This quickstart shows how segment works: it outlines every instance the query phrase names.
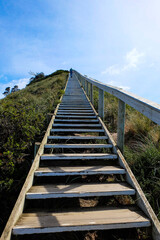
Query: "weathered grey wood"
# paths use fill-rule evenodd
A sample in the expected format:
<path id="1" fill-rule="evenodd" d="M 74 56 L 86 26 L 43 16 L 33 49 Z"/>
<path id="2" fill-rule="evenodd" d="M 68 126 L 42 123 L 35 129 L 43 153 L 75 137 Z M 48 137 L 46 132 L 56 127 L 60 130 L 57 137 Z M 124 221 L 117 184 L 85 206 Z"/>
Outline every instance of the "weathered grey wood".
<path id="1" fill-rule="evenodd" d="M 75 129 L 77 128 L 73 129 L 75 128 L 71 129 L 62 129 L 58 128 L 60 129 L 51 129 L 51 132 L 87 132 L 85 133 L 90 132 L 95 132 L 102 133 L 105 131 L 102 129 L 86 129 L 88 128 L 84 129 Z"/>
<path id="2" fill-rule="evenodd" d="M 54 127 L 97 127 L 97 128 L 102 126 L 99 124 L 81 124 L 83 123 L 75 124 L 76 123 L 68 124 L 58 124 L 54 123 L 53 126 Z"/>
<path id="3" fill-rule="evenodd" d="M 99 89 L 99 94 L 98 109 L 98 113 L 99 115 L 103 120 L 104 116 L 104 91 L 101 89 Z"/>
<path id="4" fill-rule="evenodd" d="M 75 73 L 77 77 L 79 76 L 86 80 L 87 81 L 100 89 L 109 93 L 113 95 L 124 102 L 137 110 L 146 116 L 154 122 L 160 125 L 160 104 L 155 103 L 151 101 L 135 95 L 120 88 L 107 85 L 91 78 L 88 78 L 75 71 Z"/>
<path id="5" fill-rule="evenodd" d="M 76 153 L 78 154 L 70 154 L 66 153 L 64 154 L 45 154 L 41 155 L 41 160 L 84 160 L 82 159 L 89 160 L 104 159 L 117 159 L 117 155 L 115 154 L 99 153 L 94 153 L 94 154 L 92 153 L 88 154 L 84 153 L 80 154 Z"/>
<path id="6" fill-rule="evenodd" d="M 64 197 L 68 198 L 75 197 L 85 197 L 102 196 L 106 196 L 127 195 L 135 195 L 135 190 L 127 184 L 125 183 L 108 183 L 102 184 L 104 183 L 98 184 L 77 184 L 73 183 L 69 185 L 55 185 L 51 184 L 47 185 L 32 186 L 30 190 L 28 191 L 26 195 L 26 199 L 39 199 L 56 198 L 60 198 Z"/>
<path id="7" fill-rule="evenodd" d="M 48 140 L 59 140 L 57 139 L 62 140 L 60 139 L 67 140 L 105 140 L 109 138 L 106 136 L 48 136 Z"/>
<path id="8" fill-rule="evenodd" d="M 56 118 L 72 118 L 85 119 L 96 119 L 96 116 L 87 116 L 89 115 L 80 116 L 72 115 L 74 116 L 68 115 L 70 116 L 64 115 L 56 115 Z"/>
<path id="9" fill-rule="evenodd" d="M 42 167 L 36 170 L 35 172 L 35 176 L 39 177 L 43 177 L 43 176 L 47 177 L 54 176 L 63 176 L 82 175 L 88 175 L 107 174 L 126 174 L 125 169 L 122 168 L 117 166 L 83 166 L 67 167 L 64 166 L 60 167 L 48 167 L 50 168 L 44 167 L 44 168 Z"/>
<path id="10" fill-rule="evenodd" d="M 138 227 L 149 227 L 150 223 L 149 219 L 145 217 L 141 211 L 135 208 L 131 208 L 123 207 L 125 208 L 109 207 L 101 208 L 97 210 L 93 211 L 74 211 L 66 213 L 62 212 L 63 213 L 24 213 L 20 219 L 17 223 L 13 230 L 13 234 L 17 235 L 28 234 L 46 233 L 61 232 L 74 231 L 97 230 L 118 229 Z"/>
<path id="11" fill-rule="evenodd" d="M 34 159 L 36 155 L 41 143 L 37 142 L 35 142 L 34 147 Z"/>
<path id="12" fill-rule="evenodd" d="M 82 116 L 85 115 L 90 116 L 95 115 L 93 113 L 89 112 L 60 112 L 60 110 L 57 114 L 57 116 L 63 115 L 67 115 L 72 116 L 70 115 L 80 116 L 78 115 Z"/>
<path id="13" fill-rule="evenodd" d="M 124 142 L 125 126 L 125 103 L 119 99 L 118 110 L 118 120 L 117 135 L 118 133 L 117 138 L 117 145 L 122 153 L 124 152 Z"/>
<path id="14" fill-rule="evenodd" d="M 93 105 L 94 105 L 93 91 L 93 85 L 94 84 L 90 83 L 90 100 Z"/>
<path id="15" fill-rule="evenodd" d="M 76 149 L 76 148 L 81 149 L 85 148 L 88 149 L 92 148 L 97 149 L 97 148 L 102 149 L 100 148 L 104 149 L 103 148 L 105 149 L 112 148 L 112 144 L 45 144 L 45 146 L 43 147 L 48 148 L 57 148 Z"/>
<path id="16" fill-rule="evenodd" d="M 72 119 L 63 119 L 57 118 L 59 119 L 55 119 L 54 122 L 74 122 L 72 123 L 76 122 L 83 123 L 83 122 L 92 123 L 97 123 L 95 122 L 99 123 L 100 122 L 96 119 L 91 119 L 87 120 L 83 119 L 85 120 L 81 119 L 76 119 L 78 120 Z"/>

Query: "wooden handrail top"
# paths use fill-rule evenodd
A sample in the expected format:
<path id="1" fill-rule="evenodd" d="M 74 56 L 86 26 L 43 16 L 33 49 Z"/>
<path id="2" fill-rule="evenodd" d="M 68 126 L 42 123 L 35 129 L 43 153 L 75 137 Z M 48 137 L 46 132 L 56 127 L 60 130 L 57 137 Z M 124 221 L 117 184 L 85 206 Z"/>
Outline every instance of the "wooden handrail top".
<path id="1" fill-rule="evenodd" d="M 85 76 L 74 70 L 75 73 L 77 77 L 79 77 L 97 87 L 102 90 L 111 94 L 124 102 L 140 112 L 151 120 L 159 125 L 160 125 L 160 104 L 159 104 L 138 96 L 134 94 L 124 90 L 120 88 L 105 84 L 99 81 Z"/>

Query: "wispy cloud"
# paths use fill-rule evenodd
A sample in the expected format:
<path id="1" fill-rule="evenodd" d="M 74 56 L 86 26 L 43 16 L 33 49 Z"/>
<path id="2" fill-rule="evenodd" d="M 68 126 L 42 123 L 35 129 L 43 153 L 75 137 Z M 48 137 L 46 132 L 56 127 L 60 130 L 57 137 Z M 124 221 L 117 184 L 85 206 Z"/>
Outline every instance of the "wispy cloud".
<path id="1" fill-rule="evenodd" d="M 29 78 L 20 78 L 22 79 L 14 80 L 13 80 L 9 82 L 6 84 L 0 84 L 0 87 L 1 91 L 3 91 L 3 92 L 0 92 L 0 99 L 4 97 L 3 93 L 4 91 L 6 87 L 11 87 L 12 88 L 16 85 L 18 85 L 19 89 L 25 88 L 26 84 L 28 84 L 29 80 Z"/>
<path id="2" fill-rule="evenodd" d="M 132 49 L 132 50 L 125 55 L 125 63 L 124 65 L 120 65 L 118 64 L 110 66 L 103 71 L 102 74 L 117 75 L 121 74 L 123 72 L 133 69 L 137 68 L 137 66 L 141 63 L 142 57 L 144 57 L 145 54 L 142 52 L 137 52 L 139 51 L 135 48 Z"/>
<path id="3" fill-rule="evenodd" d="M 112 86 L 115 86 L 127 91 L 131 89 L 129 86 L 122 85 L 120 82 L 113 81 L 109 81 L 111 82 L 106 83 Z"/>

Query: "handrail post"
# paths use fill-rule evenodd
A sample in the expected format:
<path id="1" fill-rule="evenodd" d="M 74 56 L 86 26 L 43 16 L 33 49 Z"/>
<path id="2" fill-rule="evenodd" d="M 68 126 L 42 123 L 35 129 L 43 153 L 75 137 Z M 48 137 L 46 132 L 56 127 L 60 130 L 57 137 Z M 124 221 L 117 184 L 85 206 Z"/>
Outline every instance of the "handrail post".
<path id="1" fill-rule="evenodd" d="M 90 100 L 93 105 L 93 84 L 90 83 Z"/>
<path id="2" fill-rule="evenodd" d="M 84 88 L 84 89 L 86 93 L 87 85 L 87 81 L 85 79 Z"/>
<path id="3" fill-rule="evenodd" d="M 104 116 L 104 91 L 101 89 L 99 89 L 99 96 L 98 107 L 98 111 L 99 115 L 103 120 Z"/>
<path id="4" fill-rule="evenodd" d="M 117 145 L 120 150 L 122 153 L 123 155 L 124 149 L 124 141 L 125 125 L 125 102 L 123 102 L 123 101 L 119 99 L 118 108 L 118 118 L 117 133 Z"/>
<path id="5" fill-rule="evenodd" d="M 89 95 L 89 84 L 87 80 L 86 82 L 86 93 L 88 97 Z"/>

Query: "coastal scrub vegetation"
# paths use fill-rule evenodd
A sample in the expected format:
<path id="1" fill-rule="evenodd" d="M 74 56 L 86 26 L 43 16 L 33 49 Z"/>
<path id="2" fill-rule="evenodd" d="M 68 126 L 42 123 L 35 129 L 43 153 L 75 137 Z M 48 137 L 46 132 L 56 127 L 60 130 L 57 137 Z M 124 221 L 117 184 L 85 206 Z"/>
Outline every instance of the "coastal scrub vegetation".
<path id="1" fill-rule="evenodd" d="M 64 93 L 64 89 L 69 71 L 60 70 L 42 78 L 35 78 L 29 83 L 27 87 L 17 92 L 12 93 L 0 100 L 0 203 L 1 201 L 0 210 L 1 214 L 0 219 L 0 232 L 1 232 L 11 211 L 31 165 L 33 158 L 34 141 L 39 141 L 40 143 L 47 125 L 46 114 L 54 111 L 54 109 L 59 102 L 60 96 Z"/>

